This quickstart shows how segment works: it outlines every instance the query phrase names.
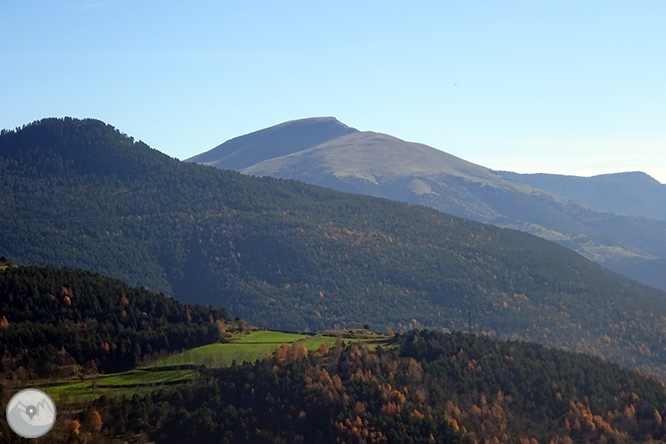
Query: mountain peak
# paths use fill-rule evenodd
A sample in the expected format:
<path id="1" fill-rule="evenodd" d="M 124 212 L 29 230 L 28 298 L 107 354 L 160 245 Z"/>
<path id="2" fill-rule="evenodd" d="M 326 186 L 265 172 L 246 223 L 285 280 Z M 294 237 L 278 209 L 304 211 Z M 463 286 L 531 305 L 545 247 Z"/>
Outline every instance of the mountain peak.
<path id="1" fill-rule="evenodd" d="M 628 172 L 623 172 L 603 174 L 590 177 L 590 179 L 601 181 L 630 183 L 638 185 L 641 184 L 650 185 L 661 184 L 660 182 L 645 172 L 639 171 L 626 171 Z"/>
<path id="2" fill-rule="evenodd" d="M 212 165 L 218 168 L 239 170 L 262 161 L 298 152 L 341 136 L 356 132 L 356 129 L 349 127 L 333 117 L 315 117 L 289 121 L 229 140 L 211 150 L 188 159 L 186 161 Z"/>

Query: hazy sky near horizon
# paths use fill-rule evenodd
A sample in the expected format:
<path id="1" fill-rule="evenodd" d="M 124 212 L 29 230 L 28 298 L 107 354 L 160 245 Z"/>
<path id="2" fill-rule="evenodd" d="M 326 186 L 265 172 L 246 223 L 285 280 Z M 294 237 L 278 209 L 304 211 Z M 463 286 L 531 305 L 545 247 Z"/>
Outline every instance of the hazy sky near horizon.
<path id="1" fill-rule="evenodd" d="M 493 169 L 582 175 L 641 170 L 666 184 L 666 1 L 423 1 L 410 3 L 393 1 L 230 1 L 194 0 L 190 2 L 147 0 L 58 1 L 4 0 L 0 3 L 0 95 L 0 128 L 13 128 L 44 117 L 97 118 L 171 156 L 185 159 L 240 135 L 300 117 L 334 116 L 347 125 L 426 144 Z"/>

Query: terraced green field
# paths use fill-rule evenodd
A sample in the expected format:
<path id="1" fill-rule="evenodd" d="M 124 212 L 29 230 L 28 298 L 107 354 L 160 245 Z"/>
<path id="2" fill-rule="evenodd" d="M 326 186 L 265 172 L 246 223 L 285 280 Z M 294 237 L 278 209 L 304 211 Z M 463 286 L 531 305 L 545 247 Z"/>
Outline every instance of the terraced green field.
<path id="1" fill-rule="evenodd" d="M 310 353 L 317 350 L 323 342 L 331 347 L 335 346 L 336 338 L 331 336 L 316 336 L 260 330 L 246 335 L 233 337 L 229 343 L 217 343 L 199 347 L 158 360 L 128 372 L 90 377 L 84 380 L 71 380 L 58 385 L 40 387 L 55 399 L 68 399 L 72 401 L 89 401 L 104 395 L 123 395 L 130 396 L 142 390 L 153 390 L 161 385 L 184 383 L 197 378 L 200 373 L 196 368 L 183 369 L 182 367 L 202 366 L 213 368 L 229 366 L 234 360 L 238 363 L 249 362 L 264 358 L 285 343 L 301 342 Z M 345 342 L 362 342 L 372 349 L 384 341 L 375 339 L 345 339 Z"/>
<path id="2" fill-rule="evenodd" d="M 166 358 L 149 365 L 153 367 L 162 367 L 188 365 L 201 365 L 211 368 L 229 366 L 234 360 L 238 363 L 246 362 L 252 362 L 265 357 L 284 343 L 292 343 L 296 341 L 301 341 L 308 351 L 315 351 L 324 341 L 330 346 L 335 345 L 335 337 L 325 337 L 260 330 L 238 338 L 232 338 L 232 343 L 219 343 L 198 347 Z"/>
<path id="3" fill-rule="evenodd" d="M 131 396 L 139 389 L 151 389 L 159 385 L 189 381 L 197 377 L 199 373 L 195 370 L 176 370 L 150 371 L 137 369 L 122 373 L 105 375 L 100 375 L 95 378 L 91 377 L 83 381 L 71 382 L 60 385 L 40 388 L 53 398 L 58 399 L 68 398 L 73 401 L 79 400 L 84 401 L 95 399 L 102 395 L 121 394 Z"/>
<path id="4" fill-rule="evenodd" d="M 235 340 L 232 337 L 232 342 L 241 343 L 290 343 L 297 340 L 301 340 L 312 336 L 300 334 L 288 333 L 266 330 L 258 330 L 250 333 L 250 334 L 242 336 Z"/>

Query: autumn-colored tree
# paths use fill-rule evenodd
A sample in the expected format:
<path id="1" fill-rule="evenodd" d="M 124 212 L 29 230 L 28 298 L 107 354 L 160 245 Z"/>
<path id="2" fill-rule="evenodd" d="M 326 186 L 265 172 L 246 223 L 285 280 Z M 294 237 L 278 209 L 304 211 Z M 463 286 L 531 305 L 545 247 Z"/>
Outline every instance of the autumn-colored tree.
<path id="1" fill-rule="evenodd" d="M 328 372 L 325 368 L 322 368 L 320 372 L 319 379 L 322 382 L 332 384 L 332 380 Z"/>
<path id="2" fill-rule="evenodd" d="M 68 287 L 62 286 L 60 292 L 60 294 L 63 298 L 68 297 L 71 299 L 73 297 L 73 293 L 71 289 Z"/>
<path id="3" fill-rule="evenodd" d="M 93 411 L 91 415 L 90 416 L 90 425 L 92 429 L 96 432 L 100 432 L 102 428 L 103 423 L 102 422 L 101 416 L 97 411 Z"/>
<path id="4" fill-rule="evenodd" d="M 96 364 L 94 360 L 89 360 L 87 364 L 86 363 L 85 372 L 87 374 L 96 374 L 98 373 L 98 369 Z"/>
<path id="5" fill-rule="evenodd" d="M 301 343 L 296 341 L 292 343 L 291 351 L 291 355 L 292 359 L 296 359 L 307 356 L 308 353 L 306 347 Z"/>
<path id="6" fill-rule="evenodd" d="M 278 362 L 286 362 L 289 357 L 290 353 L 290 349 L 288 343 L 284 343 L 274 351 L 271 357 L 273 361 Z"/>
<path id="7" fill-rule="evenodd" d="M 227 327 L 224 321 L 218 319 L 218 320 L 215 321 L 215 324 L 221 336 L 222 336 L 225 334 Z"/>
<path id="8" fill-rule="evenodd" d="M 400 414 L 401 408 L 397 404 L 390 402 L 389 402 L 385 404 L 380 408 L 380 413 L 389 416 L 397 416 Z"/>
<path id="9" fill-rule="evenodd" d="M 364 415 L 366 412 L 366 407 L 365 403 L 361 402 L 362 401 L 358 401 L 355 403 L 354 410 L 354 414 L 359 415 Z"/>
<path id="10" fill-rule="evenodd" d="M 336 441 L 336 442 L 345 443 L 365 443 L 372 444 L 387 443 L 388 441 L 387 437 L 379 430 L 370 427 L 368 420 L 362 420 L 358 415 L 354 421 L 351 421 L 348 417 L 342 422 L 338 422 L 336 425 L 336 432 L 340 435 Z"/>
<path id="11" fill-rule="evenodd" d="M 417 419 L 424 419 L 425 415 L 418 411 L 419 410 L 414 409 L 411 414 L 411 416 Z"/>
<path id="12" fill-rule="evenodd" d="M 73 420 L 69 423 L 68 427 L 69 431 L 77 435 L 80 433 L 80 425 L 79 421 L 75 420 Z"/>
<path id="13" fill-rule="evenodd" d="M 408 364 L 406 375 L 410 380 L 415 381 L 420 381 L 422 377 L 424 372 L 422 366 L 414 359 L 410 357 Z"/>
<path id="14" fill-rule="evenodd" d="M 120 301 L 121 306 L 126 307 L 129 305 L 129 299 L 124 295 L 122 295 Z"/>
<path id="15" fill-rule="evenodd" d="M 9 323 L 6 317 L 7 316 L 3 316 L 1 320 L 0 321 L 0 328 L 7 328 L 9 325 Z"/>
<path id="16" fill-rule="evenodd" d="M 328 356 L 330 349 L 329 345 L 327 343 L 323 342 L 324 343 L 321 343 L 316 353 L 320 356 Z"/>

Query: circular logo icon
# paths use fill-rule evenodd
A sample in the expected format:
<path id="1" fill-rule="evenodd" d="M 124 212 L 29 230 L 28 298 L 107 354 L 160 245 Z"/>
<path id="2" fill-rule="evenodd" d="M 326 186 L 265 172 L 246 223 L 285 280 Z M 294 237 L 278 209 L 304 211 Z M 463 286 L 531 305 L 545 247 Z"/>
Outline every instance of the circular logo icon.
<path id="1" fill-rule="evenodd" d="M 56 417 L 56 410 L 55 405 L 50 396 L 40 390 L 34 389 L 24 389 L 13 396 L 7 405 L 6 414 L 7 420 L 9 425 L 14 432 L 22 437 L 29 438 L 36 438 L 44 435 L 53 427 Z"/>

